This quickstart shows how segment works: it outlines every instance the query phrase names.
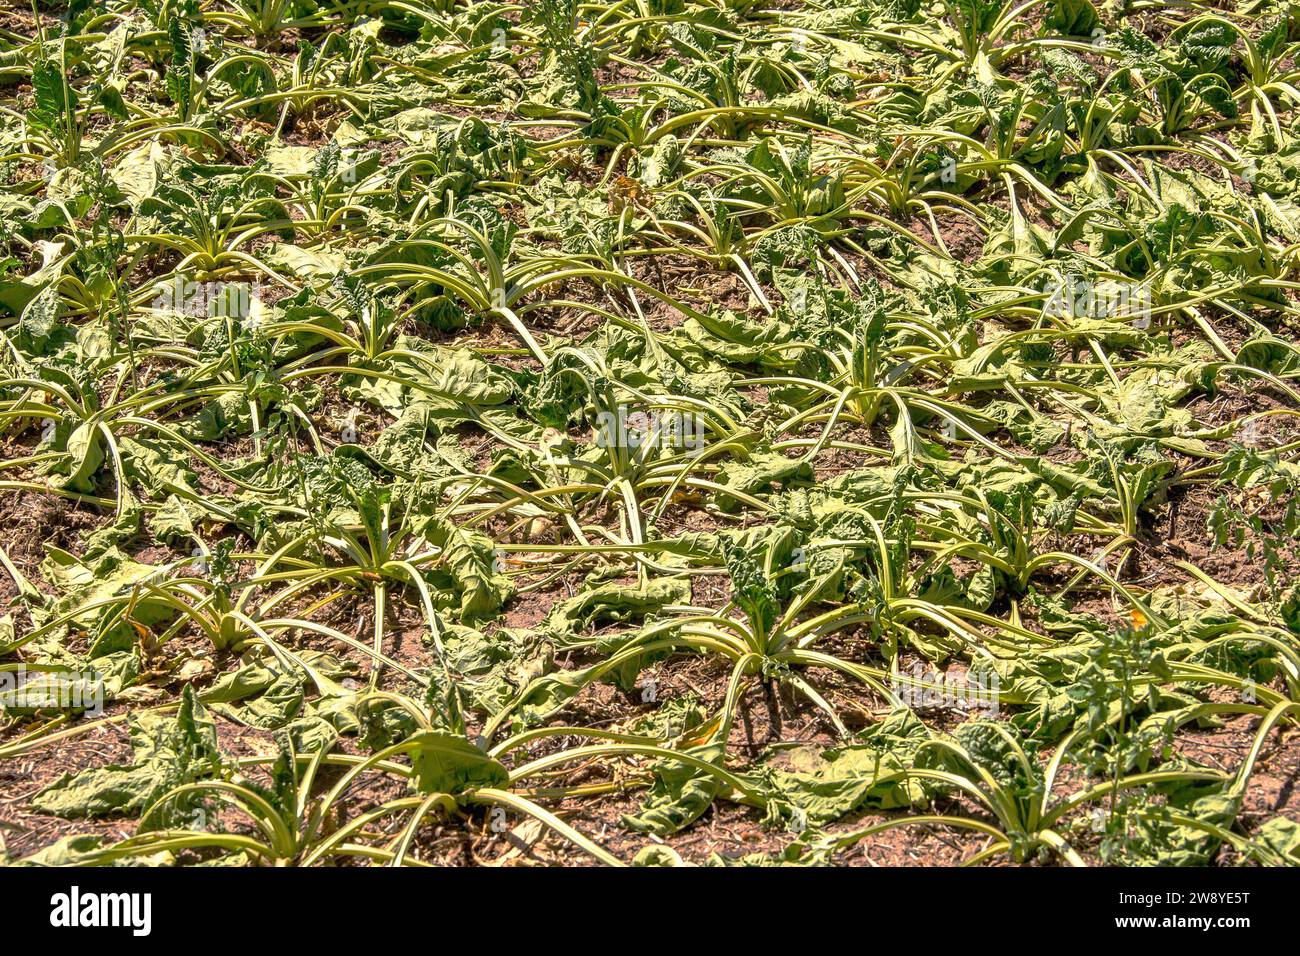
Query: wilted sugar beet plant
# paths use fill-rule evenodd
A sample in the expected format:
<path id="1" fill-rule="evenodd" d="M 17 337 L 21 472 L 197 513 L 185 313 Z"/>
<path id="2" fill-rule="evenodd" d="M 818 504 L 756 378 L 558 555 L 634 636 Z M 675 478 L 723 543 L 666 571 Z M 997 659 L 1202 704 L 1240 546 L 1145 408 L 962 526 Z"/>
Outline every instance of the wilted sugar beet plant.
<path id="1" fill-rule="evenodd" d="M 1298 20 L 1292 4 L 1099 4 L 1088 1 L 582 2 L 108 2 L 14 11 L 0 34 L 0 519 L 0 760 L 21 762 L 32 786 L 5 796 L 0 858 L 9 863 L 199 865 L 836 864 L 893 859 L 895 828 L 911 828 L 921 860 L 1038 865 L 1300 864 L 1294 797 L 1264 800 L 1260 780 L 1289 774 L 1300 689 L 1300 593 L 1296 588 L 1300 434 Z M 737 854 L 713 840 L 717 821 L 759 853 Z M 94 707 L 59 696 L 71 684 L 96 687 Z"/>

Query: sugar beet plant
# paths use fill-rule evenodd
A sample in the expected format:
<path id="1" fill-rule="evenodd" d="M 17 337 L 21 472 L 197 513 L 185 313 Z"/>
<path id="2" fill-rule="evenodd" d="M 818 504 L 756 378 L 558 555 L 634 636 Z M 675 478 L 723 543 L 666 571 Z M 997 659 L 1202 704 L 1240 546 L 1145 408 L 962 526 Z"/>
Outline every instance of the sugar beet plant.
<path id="1" fill-rule="evenodd" d="M 1288 0 L 1145 2 L 942 0 L 503 2 L 499 0 L 38 0 L 0 15 L 0 740 L 6 793 L 0 804 L 0 860 L 32 864 L 839 864 L 917 858 L 966 864 L 1300 864 L 1300 803 L 1259 778 L 1295 778 L 1300 707 L 1300 383 L 1300 5 Z"/>

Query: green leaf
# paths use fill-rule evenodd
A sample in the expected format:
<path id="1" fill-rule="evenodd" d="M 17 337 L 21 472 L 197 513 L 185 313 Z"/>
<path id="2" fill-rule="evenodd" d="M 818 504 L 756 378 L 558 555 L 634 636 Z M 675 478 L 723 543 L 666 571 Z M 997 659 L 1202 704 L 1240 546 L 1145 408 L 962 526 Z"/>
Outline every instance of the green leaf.
<path id="1" fill-rule="evenodd" d="M 691 591 L 689 582 L 683 578 L 657 578 L 633 585 L 614 583 L 597 585 L 553 605 L 542 624 L 542 628 L 562 641 L 575 639 L 583 632 L 602 625 L 642 620 L 670 605 L 690 604 Z"/>
<path id="2" fill-rule="evenodd" d="M 633 830 L 662 836 L 677 832 L 694 822 L 708 809 L 723 787 L 718 777 L 683 761 L 663 760 L 651 766 L 654 779 L 640 813 L 622 816 L 623 824 Z M 717 763 L 722 760 L 723 748 L 719 743 L 691 749 L 686 752 L 709 762 Z"/>
<path id="3" fill-rule="evenodd" d="M 217 773 L 222 763 L 217 747 L 215 726 L 199 703 L 192 687 L 187 685 L 182 695 L 179 709 L 175 716 L 148 714 L 132 718 L 130 732 L 133 762 L 126 766 L 114 765 L 67 774 L 32 797 L 32 806 L 39 811 L 66 818 L 103 816 L 113 814 L 137 815 L 175 786 Z"/>
<path id="4" fill-rule="evenodd" d="M 793 751 L 785 757 L 790 770 L 767 765 L 760 770 L 760 778 L 770 792 L 769 817 L 798 820 L 803 826 L 823 826 L 864 807 L 884 809 L 923 805 L 928 797 L 922 784 L 904 776 L 919 746 L 931 737 L 930 732 L 911 710 L 897 710 L 865 732 L 850 745 L 822 750 L 807 748 Z"/>
<path id="5" fill-rule="evenodd" d="M 481 533 L 466 530 L 448 520 L 430 517 L 423 521 L 421 532 L 429 544 L 441 550 L 441 558 L 427 574 L 431 582 L 446 594 L 456 596 L 462 620 L 468 622 L 490 616 L 513 594 L 513 585 L 503 572 L 504 564 L 497 554 L 494 541 Z"/>
<path id="6" fill-rule="evenodd" d="M 62 70 L 53 62 L 40 62 L 32 68 L 32 86 L 35 106 L 27 112 L 26 118 L 29 125 L 58 137 L 60 143 L 65 133 L 65 125 L 78 104 L 78 98 Z M 75 121 L 71 121 L 75 130 Z"/>
<path id="7" fill-rule="evenodd" d="M 502 788 L 509 784 L 509 772 L 506 767 L 460 736 L 436 731 L 423 731 L 409 738 L 407 743 L 412 744 L 411 758 L 417 789 L 423 794 L 444 793 L 457 796 L 481 787 Z"/>
<path id="8" fill-rule="evenodd" d="M 1050 0 L 1044 22 L 1046 26 L 1067 36 L 1090 37 L 1099 25 L 1100 21 L 1097 11 L 1089 0 Z"/>

